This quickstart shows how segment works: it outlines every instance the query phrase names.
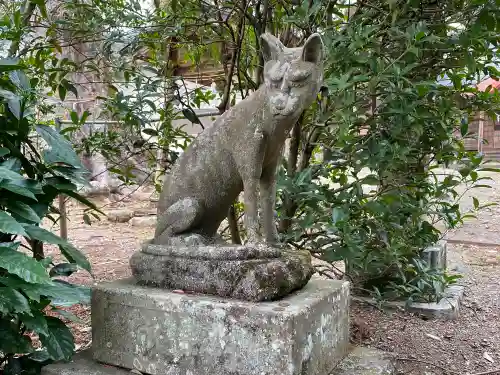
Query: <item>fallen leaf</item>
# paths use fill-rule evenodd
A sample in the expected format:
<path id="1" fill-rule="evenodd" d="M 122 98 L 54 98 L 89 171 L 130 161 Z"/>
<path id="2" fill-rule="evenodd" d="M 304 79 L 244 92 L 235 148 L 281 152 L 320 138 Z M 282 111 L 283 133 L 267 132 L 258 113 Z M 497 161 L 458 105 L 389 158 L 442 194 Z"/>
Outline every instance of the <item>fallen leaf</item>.
<path id="1" fill-rule="evenodd" d="M 435 340 L 440 341 L 441 341 L 441 338 L 437 336 L 430 334 L 425 334 L 426 336 Z"/>
<path id="2" fill-rule="evenodd" d="M 494 361 L 492 357 L 490 356 L 488 352 L 484 352 L 483 357 L 485 359 L 491 363 L 494 363 Z"/>

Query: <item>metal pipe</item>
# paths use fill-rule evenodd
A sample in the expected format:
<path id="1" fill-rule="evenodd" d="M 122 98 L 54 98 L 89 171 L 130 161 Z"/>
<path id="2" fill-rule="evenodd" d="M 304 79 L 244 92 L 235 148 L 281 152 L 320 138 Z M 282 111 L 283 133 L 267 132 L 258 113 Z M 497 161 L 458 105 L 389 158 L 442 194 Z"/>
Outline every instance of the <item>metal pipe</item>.
<path id="1" fill-rule="evenodd" d="M 59 208 L 60 214 L 59 223 L 60 221 L 60 237 L 66 240 L 68 239 L 67 214 L 66 207 L 66 202 L 65 198 L 63 194 L 59 194 L 58 197 Z M 62 121 L 56 118 L 55 122 L 57 130 L 60 132 L 62 127 Z"/>
<path id="2" fill-rule="evenodd" d="M 92 121 L 88 121 L 85 123 L 90 124 L 99 124 L 97 125 L 104 124 L 120 124 L 124 122 L 122 121 L 106 120 L 94 120 Z M 196 114 L 199 118 L 216 116 L 220 116 L 220 112 L 219 111 L 214 109 L 215 110 L 207 110 L 207 112 L 202 112 L 198 114 Z M 65 125 L 68 124 L 72 124 L 74 123 L 70 120 L 59 120 L 61 124 Z M 160 118 L 154 118 L 149 120 L 152 122 L 156 122 L 160 121 Z M 177 120 L 184 119 L 186 117 L 182 117 Z"/>

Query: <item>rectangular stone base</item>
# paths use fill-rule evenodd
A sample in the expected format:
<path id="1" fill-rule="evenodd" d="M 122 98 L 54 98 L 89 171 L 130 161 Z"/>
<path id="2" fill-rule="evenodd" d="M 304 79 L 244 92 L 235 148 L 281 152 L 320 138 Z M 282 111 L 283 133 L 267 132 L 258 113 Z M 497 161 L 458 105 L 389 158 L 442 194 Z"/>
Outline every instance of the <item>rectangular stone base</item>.
<path id="1" fill-rule="evenodd" d="M 323 280 L 311 280 L 306 287 L 279 301 L 255 303 L 203 295 L 181 294 L 155 288 L 137 286 L 132 278 L 94 286 L 92 297 L 92 326 L 94 359 L 101 362 L 130 369 L 136 369 L 145 374 L 186 375 L 328 375 L 347 352 L 349 337 L 349 323 L 348 319 L 349 289 L 347 282 Z"/>

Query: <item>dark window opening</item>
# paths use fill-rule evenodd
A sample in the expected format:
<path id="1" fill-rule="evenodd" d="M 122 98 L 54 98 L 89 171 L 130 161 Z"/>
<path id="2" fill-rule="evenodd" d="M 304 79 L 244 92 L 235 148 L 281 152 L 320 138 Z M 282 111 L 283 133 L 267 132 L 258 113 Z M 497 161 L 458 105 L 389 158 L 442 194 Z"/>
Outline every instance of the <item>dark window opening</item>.
<path id="1" fill-rule="evenodd" d="M 500 131 L 500 114 L 497 114 L 495 118 L 493 119 L 494 125 L 494 130 L 496 131 Z"/>

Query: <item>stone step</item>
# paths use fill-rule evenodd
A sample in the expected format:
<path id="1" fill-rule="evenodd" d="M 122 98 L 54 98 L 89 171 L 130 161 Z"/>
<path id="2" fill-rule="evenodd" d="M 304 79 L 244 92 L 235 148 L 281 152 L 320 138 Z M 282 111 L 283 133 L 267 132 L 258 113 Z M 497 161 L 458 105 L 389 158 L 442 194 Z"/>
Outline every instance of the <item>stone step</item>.
<path id="1" fill-rule="evenodd" d="M 395 363 L 392 357 L 387 353 L 377 349 L 357 346 L 353 348 L 337 367 L 331 375 L 392 375 L 396 373 Z"/>
<path id="2" fill-rule="evenodd" d="M 378 349 L 363 347 L 354 347 L 330 375 L 391 375 L 395 374 L 395 369 L 394 362 L 389 354 Z M 70 363 L 52 364 L 42 369 L 42 375 L 125 375 L 140 374 L 140 372 L 133 370 L 132 371 L 117 367 L 103 364 L 93 361 L 92 357 L 91 348 L 76 354 Z"/>
<path id="3" fill-rule="evenodd" d="M 71 362 L 67 363 L 60 363 L 48 365 L 41 370 L 41 375 L 129 375 L 134 374 L 129 370 L 107 365 L 106 365 L 93 361 L 91 349 L 89 349 L 76 354 L 75 354 Z"/>

